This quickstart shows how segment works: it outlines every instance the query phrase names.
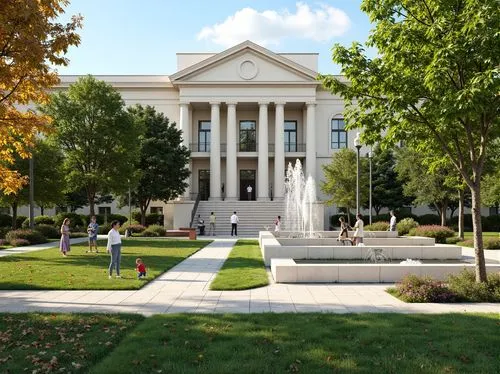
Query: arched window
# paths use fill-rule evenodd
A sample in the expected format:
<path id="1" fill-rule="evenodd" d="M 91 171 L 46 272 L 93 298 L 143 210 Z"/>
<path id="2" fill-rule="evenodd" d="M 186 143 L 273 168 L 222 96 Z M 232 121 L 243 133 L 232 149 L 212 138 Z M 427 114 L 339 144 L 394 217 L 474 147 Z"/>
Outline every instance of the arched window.
<path id="1" fill-rule="evenodd" d="M 332 118 L 331 121 L 331 149 L 336 149 L 347 148 L 348 141 L 348 137 L 345 128 L 345 123 L 343 118 Z"/>

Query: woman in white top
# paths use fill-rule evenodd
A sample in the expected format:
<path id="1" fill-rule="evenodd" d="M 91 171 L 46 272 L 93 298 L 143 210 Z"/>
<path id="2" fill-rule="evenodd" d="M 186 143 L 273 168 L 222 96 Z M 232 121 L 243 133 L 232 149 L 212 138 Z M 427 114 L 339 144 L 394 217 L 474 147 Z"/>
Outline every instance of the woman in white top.
<path id="1" fill-rule="evenodd" d="M 107 251 L 111 253 L 111 261 L 109 267 L 109 278 L 112 279 L 112 273 L 114 267 L 116 270 L 116 278 L 120 278 L 120 271 L 121 249 L 121 237 L 118 231 L 120 225 L 119 221 L 116 220 L 111 223 L 111 229 L 108 233 Z"/>
<path id="2" fill-rule="evenodd" d="M 357 220 L 354 227 L 355 231 L 353 236 L 354 238 L 354 245 L 359 245 L 357 244 L 363 243 L 364 231 L 364 223 L 362 219 L 362 216 L 359 212 L 356 216 Z"/>

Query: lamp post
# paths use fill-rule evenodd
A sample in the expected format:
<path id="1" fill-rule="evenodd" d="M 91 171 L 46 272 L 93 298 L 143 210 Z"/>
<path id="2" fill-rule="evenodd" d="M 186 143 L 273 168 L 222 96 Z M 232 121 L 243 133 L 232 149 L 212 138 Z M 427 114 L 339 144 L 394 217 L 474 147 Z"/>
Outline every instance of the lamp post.
<path id="1" fill-rule="evenodd" d="M 354 140 L 354 146 L 356 147 L 357 151 L 357 161 L 356 192 L 356 214 L 360 213 L 360 147 L 361 149 L 360 133 L 358 132 Z"/>
<path id="2" fill-rule="evenodd" d="M 35 206 L 34 197 L 34 149 L 32 149 L 31 152 L 31 156 L 29 160 L 29 225 L 30 229 L 34 229 L 34 204 Z"/>
<path id="3" fill-rule="evenodd" d="M 372 153 L 371 151 L 367 153 L 367 156 L 369 160 L 369 223 L 371 226 L 372 222 Z"/>

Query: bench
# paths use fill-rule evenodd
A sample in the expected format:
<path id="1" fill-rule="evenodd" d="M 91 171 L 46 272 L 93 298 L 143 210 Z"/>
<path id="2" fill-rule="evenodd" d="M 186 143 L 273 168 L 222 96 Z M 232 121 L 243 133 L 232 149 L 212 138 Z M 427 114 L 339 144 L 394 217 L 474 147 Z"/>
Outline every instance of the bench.
<path id="1" fill-rule="evenodd" d="M 166 237 L 187 237 L 191 240 L 196 240 L 197 237 L 195 228 L 182 228 L 182 227 L 177 230 L 167 230 L 166 235 Z"/>

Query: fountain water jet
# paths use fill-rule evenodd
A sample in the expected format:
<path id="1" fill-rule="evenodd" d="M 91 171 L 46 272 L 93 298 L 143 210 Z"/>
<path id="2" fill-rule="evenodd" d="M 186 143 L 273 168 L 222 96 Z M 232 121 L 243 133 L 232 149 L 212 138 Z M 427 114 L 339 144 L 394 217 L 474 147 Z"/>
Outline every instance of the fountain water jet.
<path id="1" fill-rule="evenodd" d="M 286 175 L 285 190 L 285 225 L 288 231 L 292 232 L 292 236 L 308 237 L 309 238 L 313 237 L 315 229 L 314 224 L 316 213 L 314 205 L 316 201 L 316 191 L 314 179 L 310 176 L 306 180 L 302 168 L 300 160 L 296 160 L 295 166 L 289 163 Z"/>

